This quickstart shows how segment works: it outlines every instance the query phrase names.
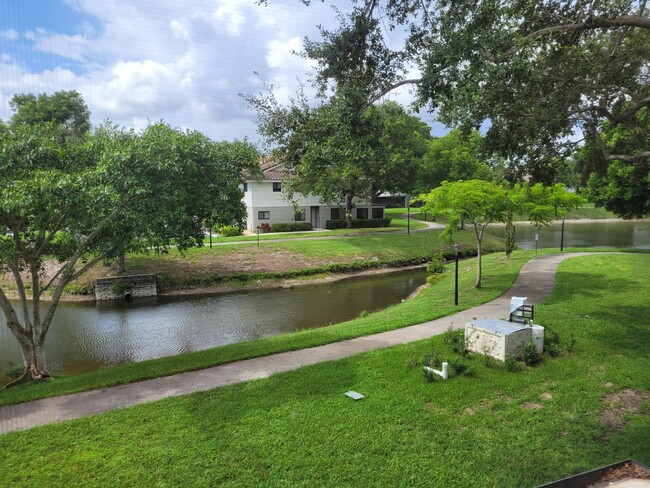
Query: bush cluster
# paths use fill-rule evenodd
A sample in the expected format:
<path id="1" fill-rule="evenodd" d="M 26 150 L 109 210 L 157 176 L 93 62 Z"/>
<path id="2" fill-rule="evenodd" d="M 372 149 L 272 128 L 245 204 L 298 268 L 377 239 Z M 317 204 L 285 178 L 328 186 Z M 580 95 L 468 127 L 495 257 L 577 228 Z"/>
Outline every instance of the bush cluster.
<path id="1" fill-rule="evenodd" d="M 232 237 L 241 235 L 242 231 L 239 227 L 231 225 L 225 225 L 218 228 L 218 232 L 221 236 L 226 237 Z"/>
<path id="2" fill-rule="evenodd" d="M 308 222 L 291 222 L 287 223 L 277 223 L 273 224 L 273 232 L 287 232 L 308 231 L 312 230 L 312 225 Z"/>
<path id="3" fill-rule="evenodd" d="M 392 219 L 386 218 L 380 219 L 352 219 L 352 228 L 370 228 L 389 227 Z M 334 229 L 343 229 L 347 228 L 347 223 L 345 219 L 336 219 L 332 220 L 326 220 L 326 228 L 331 230 Z"/>

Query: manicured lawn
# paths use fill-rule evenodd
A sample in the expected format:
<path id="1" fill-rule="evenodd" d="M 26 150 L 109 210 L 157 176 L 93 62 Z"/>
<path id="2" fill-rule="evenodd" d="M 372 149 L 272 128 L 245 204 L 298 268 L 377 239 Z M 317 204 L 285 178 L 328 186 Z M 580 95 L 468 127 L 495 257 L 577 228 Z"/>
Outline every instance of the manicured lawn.
<path id="1" fill-rule="evenodd" d="M 427 384 L 419 367 L 409 368 L 409 363 L 435 348 L 444 358 L 454 357 L 444 337 L 377 351 L 343 360 L 308 367 L 267 379 L 159 402 L 0 437 L 1 452 L 0 479 L 9 486 L 393 486 L 529 487 L 629 457 L 644 463 L 650 462 L 650 371 L 648 311 L 648 254 L 617 256 L 592 256 L 565 261 L 559 269 L 557 290 L 545 304 L 535 307 L 538 321 L 559 333 L 562 346 L 575 337 L 574 350 L 517 373 L 509 373 L 501 366 L 487 366 L 481 356 L 471 360 L 475 375 Z M 352 389 L 367 396 L 356 403 L 342 394 Z"/>
<path id="2" fill-rule="evenodd" d="M 291 232 L 260 234 L 259 238 L 260 242 L 271 240 L 285 239 L 306 238 L 319 238 L 331 236 L 353 236 L 361 234 L 374 233 L 380 233 L 407 230 L 408 224 L 407 219 L 401 217 L 405 210 L 399 213 L 394 212 L 390 214 L 388 211 L 393 209 L 386 209 L 386 217 L 391 219 L 390 227 L 382 228 L 341 229 L 322 231 L 300 232 Z M 242 236 L 229 237 L 213 236 L 212 239 L 213 244 L 218 243 L 249 242 L 257 242 L 258 238 L 257 235 L 251 236 Z M 423 223 L 411 221 L 411 230 L 427 228 Z M 206 236 L 204 240 L 204 245 L 209 246 L 210 238 Z"/>

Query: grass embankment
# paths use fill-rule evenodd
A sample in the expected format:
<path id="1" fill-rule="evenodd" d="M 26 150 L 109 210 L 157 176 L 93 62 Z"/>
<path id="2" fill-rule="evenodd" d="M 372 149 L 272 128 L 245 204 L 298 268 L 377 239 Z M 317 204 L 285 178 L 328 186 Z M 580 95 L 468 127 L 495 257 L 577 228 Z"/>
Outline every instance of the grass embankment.
<path id="1" fill-rule="evenodd" d="M 378 235 L 374 234 L 318 240 L 294 240 L 282 242 L 263 242 L 259 247 L 254 244 L 196 248 L 188 249 L 183 255 L 172 250 L 169 254 L 127 255 L 127 268 L 132 272 L 154 273 L 163 288 L 205 287 L 226 283 L 246 284 L 268 279 L 282 279 L 326 273 L 335 273 L 391 266 L 401 266 L 423 262 L 431 257 L 433 251 L 445 248 L 450 252 L 450 247 L 439 238 L 439 232 L 426 232 L 422 233 Z M 68 288 L 72 291 L 90 293 L 97 277 L 117 274 L 117 264 L 110 267 L 96 267 Z M 465 253 L 475 253 L 475 238 L 473 232 L 467 231 L 458 234 L 458 240 Z M 503 248 L 502 241 L 494 238 L 486 238 L 486 250 L 498 250 Z"/>
<path id="2" fill-rule="evenodd" d="M 5 390 L 0 390 L 0 405 L 14 404 L 35 399 L 88 390 L 101 387 L 126 383 L 173 374 L 275 353 L 305 348 L 404 327 L 447 315 L 483 303 L 499 296 L 509 289 L 524 262 L 535 255 L 530 252 L 518 252 L 508 261 L 503 254 L 484 256 L 484 287 L 479 290 L 474 287 L 476 259 L 461 261 L 459 284 L 460 302 L 458 307 L 453 306 L 453 277 L 450 272 L 432 288 L 426 289 L 413 299 L 368 316 L 330 326 L 241 343 L 232 344 L 211 349 L 136 363 L 126 364 L 76 375 L 59 377 L 53 381 L 19 385 Z"/>
<path id="3" fill-rule="evenodd" d="M 262 380 L 126 409 L 0 437 L 0 450 L 4 453 L 0 479 L 13 486 L 190 486 L 405 486 L 520 487 L 536 485 L 629 457 L 644 463 L 650 462 L 649 375 L 650 330 L 647 321 L 650 283 L 647 279 L 648 255 L 592 256 L 565 261 L 559 268 L 557 290 L 545 304 L 536 306 L 536 319 L 559 333 L 564 345 L 571 336 L 576 339 L 574 350 L 517 373 L 509 373 L 500 365 L 487 366 L 481 356 L 470 359 L 476 374 L 430 384 L 424 380 L 420 367 L 408 368 L 410 361 L 436 349 L 444 360 L 453 356 L 444 336 L 308 367 Z M 342 393 L 355 389 L 367 397 L 356 403 Z"/>

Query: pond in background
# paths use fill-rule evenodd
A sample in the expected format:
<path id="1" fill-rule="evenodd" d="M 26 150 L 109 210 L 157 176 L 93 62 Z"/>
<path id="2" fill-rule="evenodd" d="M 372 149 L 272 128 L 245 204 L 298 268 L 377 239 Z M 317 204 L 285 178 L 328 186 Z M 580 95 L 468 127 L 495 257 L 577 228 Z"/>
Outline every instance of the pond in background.
<path id="1" fill-rule="evenodd" d="M 588 221 L 584 222 L 576 221 L 565 223 L 564 240 L 564 247 L 612 247 L 646 249 L 650 249 L 650 221 Z M 516 224 L 515 233 L 515 240 L 520 249 L 535 249 L 535 235 L 538 235 L 537 245 L 539 249 L 544 248 L 560 248 L 562 234 L 561 230 L 562 226 L 561 221 L 547 226 L 537 227 L 530 224 L 522 223 Z M 493 225 L 486 228 L 486 233 L 503 238 L 505 234 L 505 227 Z"/>

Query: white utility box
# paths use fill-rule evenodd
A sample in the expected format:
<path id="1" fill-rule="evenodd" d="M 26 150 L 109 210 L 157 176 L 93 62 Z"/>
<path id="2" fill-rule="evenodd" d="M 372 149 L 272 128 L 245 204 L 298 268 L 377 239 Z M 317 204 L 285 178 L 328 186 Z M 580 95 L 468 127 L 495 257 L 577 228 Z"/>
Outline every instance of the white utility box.
<path id="1" fill-rule="evenodd" d="M 485 354 L 503 361 L 511 357 L 520 357 L 526 344 L 532 341 L 536 345 L 538 352 L 542 353 L 543 343 L 543 334 L 544 328 L 540 326 L 532 326 L 495 319 L 486 318 L 473 320 L 465 324 L 465 339 L 469 350 L 476 353 Z"/>

